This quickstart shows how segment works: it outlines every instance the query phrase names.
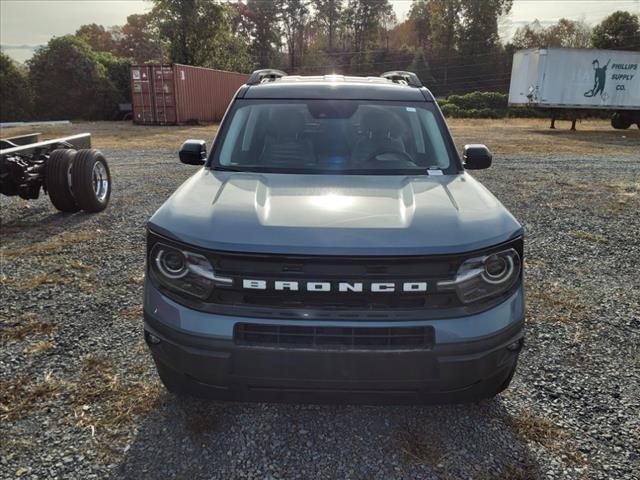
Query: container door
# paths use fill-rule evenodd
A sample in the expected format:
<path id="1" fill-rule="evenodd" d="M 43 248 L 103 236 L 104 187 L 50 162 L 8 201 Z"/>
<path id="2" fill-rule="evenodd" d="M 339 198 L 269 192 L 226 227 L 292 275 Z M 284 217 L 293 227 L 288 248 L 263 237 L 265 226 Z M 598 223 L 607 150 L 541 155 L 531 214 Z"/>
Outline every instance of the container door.
<path id="1" fill-rule="evenodd" d="M 176 98 L 175 92 L 174 71 L 171 65 L 153 66 L 153 79 L 155 110 L 155 115 L 156 123 L 161 124 L 177 124 L 175 97 Z"/>
<path id="2" fill-rule="evenodd" d="M 133 119 L 134 123 L 147 124 L 152 124 L 155 122 L 153 98 L 150 67 L 146 66 L 132 66 L 130 70 Z"/>

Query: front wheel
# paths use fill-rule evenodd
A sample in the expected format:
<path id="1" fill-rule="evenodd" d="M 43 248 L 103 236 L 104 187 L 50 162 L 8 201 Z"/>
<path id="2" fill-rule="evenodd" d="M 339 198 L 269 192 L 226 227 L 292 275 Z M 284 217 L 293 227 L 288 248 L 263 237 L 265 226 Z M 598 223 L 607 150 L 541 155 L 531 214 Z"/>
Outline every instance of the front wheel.
<path id="1" fill-rule="evenodd" d="M 100 151 L 93 149 L 88 149 L 84 150 L 79 150 L 76 155 L 71 172 L 73 191 L 76 201 L 80 207 L 87 212 L 95 213 L 103 211 L 107 206 L 110 198 L 112 185 L 110 173 L 108 165 L 104 156 Z"/>

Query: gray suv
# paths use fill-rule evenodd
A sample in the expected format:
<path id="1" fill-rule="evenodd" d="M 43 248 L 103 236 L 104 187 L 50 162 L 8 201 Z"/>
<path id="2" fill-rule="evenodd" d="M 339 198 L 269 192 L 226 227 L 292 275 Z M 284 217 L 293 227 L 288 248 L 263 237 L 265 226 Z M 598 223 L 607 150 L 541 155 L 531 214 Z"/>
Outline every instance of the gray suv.
<path id="1" fill-rule="evenodd" d="M 179 153 L 182 163 L 204 165 L 173 194 L 148 222 L 144 315 L 145 337 L 162 380 L 168 391 L 229 400 L 364 403 L 465 402 L 494 396 L 510 384 L 523 342 L 524 306 L 523 279 L 523 229 L 501 203 L 465 170 L 489 168 L 493 156 L 484 145 L 467 145 L 461 162 L 437 102 L 411 72 L 387 72 L 380 77 L 290 76 L 276 70 L 259 70 L 236 93 L 207 156 L 205 141 L 186 140 Z"/>

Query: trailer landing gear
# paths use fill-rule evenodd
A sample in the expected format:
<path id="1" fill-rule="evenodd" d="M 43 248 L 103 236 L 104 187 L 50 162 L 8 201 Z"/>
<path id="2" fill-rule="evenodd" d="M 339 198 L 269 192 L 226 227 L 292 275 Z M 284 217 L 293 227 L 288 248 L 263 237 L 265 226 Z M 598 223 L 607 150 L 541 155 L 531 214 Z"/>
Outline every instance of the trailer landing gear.
<path id="1" fill-rule="evenodd" d="M 570 129 L 571 131 L 575 131 L 576 130 L 576 126 L 577 118 L 571 118 L 572 124 Z M 551 129 L 556 129 L 555 124 L 556 118 L 555 116 L 551 116 L 550 130 Z"/>

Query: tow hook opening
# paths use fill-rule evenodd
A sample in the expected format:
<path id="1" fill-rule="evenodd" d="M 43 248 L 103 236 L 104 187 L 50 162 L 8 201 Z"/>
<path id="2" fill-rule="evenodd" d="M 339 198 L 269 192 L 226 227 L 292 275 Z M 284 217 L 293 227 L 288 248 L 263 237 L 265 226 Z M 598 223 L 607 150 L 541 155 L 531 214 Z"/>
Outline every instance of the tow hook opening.
<path id="1" fill-rule="evenodd" d="M 524 338 L 521 338 L 515 342 L 512 343 L 507 346 L 507 350 L 514 352 L 520 352 L 524 346 Z"/>
<path id="2" fill-rule="evenodd" d="M 148 344 L 152 345 L 156 345 L 160 343 L 161 343 L 161 339 L 154 335 L 146 331 L 145 332 L 145 337 Z"/>

